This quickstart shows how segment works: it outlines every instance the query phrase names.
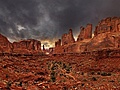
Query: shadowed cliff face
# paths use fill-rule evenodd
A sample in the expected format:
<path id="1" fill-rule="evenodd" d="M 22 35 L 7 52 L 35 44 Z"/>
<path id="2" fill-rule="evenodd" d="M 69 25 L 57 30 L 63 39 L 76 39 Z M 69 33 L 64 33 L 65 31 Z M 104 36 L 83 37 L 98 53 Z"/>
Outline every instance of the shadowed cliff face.
<path id="1" fill-rule="evenodd" d="M 94 30 L 94 35 L 92 38 L 92 24 L 86 24 L 88 25 L 84 28 L 85 27 L 81 27 L 81 30 L 79 35 L 78 36 L 77 41 L 73 41 L 72 38 L 74 39 L 72 35 L 72 29 L 71 31 L 71 35 L 70 33 L 66 34 L 63 34 L 62 39 L 55 42 L 55 48 L 54 53 L 59 53 L 57 54 L 66 53 L 75 53 L 86 52 L 86 51 L 88 52 L 101 50 L 108 49 L 119 49 L 120 47 L 120 17 L 108 17 L 103 19 L 102 19 L 96 27 L 95 32 Z M 62 45 L 61 43 L 62 41 Z"/>
<path id="2" fill-rule="evenodd" d="M 67 32 L 69 28 L 72 28 L 75 35 L 77 34 L 78 35 L 80 25 L 81 26 L 83 26 L 87 24 L 88 23 L 92 23 L 93 25 L 97 24 L 97 22 L 101 20 L 101 18 L 107 17 L 110 16 L 120 16 L 119 9 L 118 9 L 120 2 L 119 0 L 94 0 L 89 1 L 87 0 L 62 0 L 56 0 L 58 1 L 52 0 L 16 0 L 1 0 L 0 3 L 0 32 L 9 38 L 15 40 L 22 39 L 26 39 L 30 38 L 44 40 L 51 40 L 55 38 L 58 39 L 62 34 Z"/>

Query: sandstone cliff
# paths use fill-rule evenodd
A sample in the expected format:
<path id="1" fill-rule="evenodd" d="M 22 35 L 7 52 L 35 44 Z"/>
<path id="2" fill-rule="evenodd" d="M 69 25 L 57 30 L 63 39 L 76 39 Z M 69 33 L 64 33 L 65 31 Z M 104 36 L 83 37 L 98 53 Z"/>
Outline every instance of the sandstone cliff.
<path id="1" fill-rule="evenodd" d="M 27 40 L 23 40 L 19 42 L 14 42 L 13 45 L 13 52 L 20 53 L 27 53 L 40 52 L 41 50 L 41 42 L 33 39 L 29 39 Z"/>
<path id="2" fill-rule="evenodd" d="M 10 43 L 6 37 L 0 34 L 0 52 L 7 52 L 7 53 L 12 51 L 12 47 L 13 48 L 11 43 Z"/>
<path id="3" fill-rule="evenodd" d="M 78 53 L 88 51 L 100 50 L 107 49 L 113 49 L 120 48 L 120 18 L 118 17 L 108 17 L 108 18 L 101 20 L 96 27 L 94 32 L 94 36 L 92 39 L 92 24 L 87 24 L 86 28 L 82 27 L 80 29 L 80 33 L 77 39 L 77 41 L 73 41 L 75 40 L 71 38 L 72 37 L 74 36 L 69 33 L 71 32 L 73 31 L 69 31 L 69 32 L 68 34 L 64 34 L 62 37 L 62 46 L 60 46 L 56 48 L 55 49 L 56 52 L 54 53 Z M 70 35 L 71 37 L 69 37 Z"/>
<path id="4" fill-rule="evenodd" d="M 74 43 L 75 41 L 74 37 L 73 36 L 72 29 L 70 29 L 68 34 L 64 34 L 62 37 L 62 45 L 71 44 L 69 43 Z"/>
<path id="5" fill-rule="evenodd" d="M 120 31 L 120 18 L 118 17 L 108 17 L 108 18 L 101 20 L 97 26 L 96 27 L 95 32 L 94 30 L 94 35 L 97 36 L 98 34 L 105 33 L 115 32 Z"/>
<path id="6" fill-rule="evenodd" d="M 115 48 L 119 48 L 120 44 L 120 28 L 119 30 L 120 26 L 120 18 L 116 17 L 108 17 L 108 18 L 101 20 L 98 25 L 97 25 L 95 30 L 94 32 L 94 36 L 89 43 L 86 48 L 87 48 L 88 51 L 97 50 L 108 49 Z"/>
<path id="7" fill-rule="evenodd" d="M 81 41 L 85 39 L 91 39 L 92 37 L 92 24 L 87 24 L 86 28 L 82 27 L 80 29 L 80 33 L 77 39 L 77 41 Z"/>
<path id="8" fill-rule="evenodd" d="M 18 42 L 16 42 L 10 43 L 6 37 L 0 34 L 0 53 L 21 53 L 19 54 L 27 53 L 25 54 L 30 53 L 36 53 L 41 52 L 41 42 L 33 39 L 25 40 Z"/>
<path id="9" fill-rule="evenodd" d="M 61 39 L 59 39 L 59 40 L 55 42 L 55 47 L 57 47 L 61 46 Z"/>

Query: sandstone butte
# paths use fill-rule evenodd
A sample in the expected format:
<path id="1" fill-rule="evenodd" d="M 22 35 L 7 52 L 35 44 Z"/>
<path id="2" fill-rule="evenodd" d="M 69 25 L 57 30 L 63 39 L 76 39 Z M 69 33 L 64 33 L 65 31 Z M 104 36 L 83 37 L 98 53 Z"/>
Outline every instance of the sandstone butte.
<path id="1" fill-rule="evenodd" d="M 87 52 L 100 50 L 105 49 L 115 49 L 120 47 L 120 18 L 118 17 L 109 17 L 107 18 L 106 18 L 100 21 L 96 27 L 93 34 L 92 33 L 93 32 L 92 29 L 92 24 L 87 24 L 87 26 L 85 27 L 80 27 L 80 34 L 79 34 L 76 42 L 73 37 L 72 31 L 71 28 L 68 34 L 64 34 L 62 37 L 62 39 L 59 39 L 59 40 L 55 42 L 55 45 L 54 54 L 69 53 L 74 53 Z M 93 35 L 93 38 L 92 36 Z"/>
<path id="2" fill-rule="evenodd" d="M 9 42 L 7 38 L 4 36 L 0 34 L 0 52 L 3 53 L 12 53 L 23 54 L 27 54 L 40 53 L 41 51 L 41 42 L 33 39 L 23 40 L 22 40 L 18 42 L 12 42 L 14 43 Z"/>

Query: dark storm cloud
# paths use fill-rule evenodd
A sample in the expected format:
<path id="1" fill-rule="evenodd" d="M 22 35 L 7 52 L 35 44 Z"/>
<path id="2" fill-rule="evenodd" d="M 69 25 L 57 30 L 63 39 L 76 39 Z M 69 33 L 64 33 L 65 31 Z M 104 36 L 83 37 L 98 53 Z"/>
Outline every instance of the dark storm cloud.
<path id="1" fill-rule="evenodd" d="M 13 36 L 17 38 L 25 38 L 23 37 L 29 38 L 31 34 L 32 28 L 36 26 L 38 22 L 38 18 L 39 20 L 41 15 L 42 17 L 42 15 L 39 11 L 38 13 L 39 8 L 38 7 L 39 3 L 37 1 L 33 0 L 0 0 L 0 32 L 9 37 L 13 38 Z M 26 28 L 25 33 L 18 30 L 18 25 L 20 25 Z M 27 29 L 27 33 L 26 31 Z"/>
<path id="2" fill-rule="evenodd" d="M 67 32 L 69 28 L 72 28 L 73 29 L 75 33 L 79 32 L 79 28 L 82 24 L 84 27 L 87 23 L 91 23 L 94 25 L 95 25 L 103 18 L 111 16 L 120 16 L 120 11 L 119 7 L 120 3 L 120 0 L 0 0 L 0 32 L 5 35 L 9 38 L 14 39 L 18 39 L 31 38 L 43 40 L 47 40 L 47 39 L 51 40 L 55 38 L 60 38 L 62 34 Z"/>

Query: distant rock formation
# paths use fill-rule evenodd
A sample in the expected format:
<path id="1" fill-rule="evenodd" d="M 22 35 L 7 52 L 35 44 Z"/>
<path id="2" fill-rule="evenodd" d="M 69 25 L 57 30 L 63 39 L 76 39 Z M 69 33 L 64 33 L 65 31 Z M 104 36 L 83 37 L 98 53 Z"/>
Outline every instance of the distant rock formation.
<path id="1" fill-rule="evenodd" d="M 11 52 L 13 47 L 11 43 L 10 43 L 6 37 L 0 34 L 0 52 Z"/>
<path id="2" fill-rule="evenodd" d="M 81 41 L 85 39 L 89 39 L 92 38 L 92 24 L 87 24 L 86 28 L 82 27 L 80 29 L 80 33 L 77 39 L 77 41 Z"/>
<path id="3" fill-rule="evenodd" d="M 80 29 L 80 33 L 77 39 L 77 41 L 74 41 L 72 33 L 72 32 L 71 28 L 68 34 L 64 34 L 62 37 L 62 46 L 57 47 L 58 45 L 58 41 L 55 46 L 54 53 L 59 53 L 57 54 L 64 53 L 75 53 L 86 52 L 86 51 L 88 52 L 100 50 L 107 49 L 113 49 L 120 48 L 120 18 L 118 17 L 108 17 L 108 18 L 101 20 L 97 26 L 96 27 L 94 32 L 94 36 L 92 39 L 92 24 L 87 24 L 86 28 L 82 27 Z"/>
<path id="4" fill-rule="evenodd" d="M 108 18 L 101 20 L 96 27 L 94 32 L 94 36 L 92 39 L 92 24 L 86 24 L 88 25 L 84 28 L 85 27 L 81 27 L 80 34 L 79 34 L 76 42 L 73 36 L 72 29 L 71 30 L 70 28 L 68 33 L 63 35 L 62 38 L 55 42 L 55 48 L 51 48 L 49 51 L 57 54 L 68 53 L 73 53 L 88 52 L 100 50 L 107 49 L 116 49 L 120 48 L 120 18 L 118 17 L 108 17 Z M 42 52 L 41 47 L 41 42 L 33 39 L 23 40 L 19 42 L 10 43 L 6 37 L 0 34 L 0 53 L 37 53 Z M 44 48 L 43 49 L 43 51 L 46 51 Z"/>
<path id="5" fill-rule="evenodd" d="M 71 50 L 72 53 L 73 51 L 72 50 L 74 49 L 67 48 L 65 50 L 65 47 L 68 47 L 66 46 L 73 44 L 71 43 L 75 43 L 75 40 L 73 36 L 72 29 L 69 29 L 69 30 L 68 34 L 63 34 L 62 39 L 59 39 L 59 40 L 55 42 L 55 47 L 53 52 L 56 53 L 63 53 L 67 52 Z M 72 48 L 72 47 L 71 46 L 71 48 Z"/>
<path id="6" fill-rule="evenodd" d="M 27 53 L 32 52 L 30 53 L 35 52 L 40 52 L 41 50 L 41 42 L 33 39 L 29 39 L 27 40 L 23 40 L 19 42 L 13 42 L 13 52 L 25 53 L 26 52 Z"/>
<path id="7" fill-rule="evenodd" d="M 41 52 L 41 42 L 33 39 L 23 40 L 19 42 L 16 42 L 10 43 L 6 37 L 0 34 L 0 53 L 18 53 L 22 54 L 27 53 L 25 54 L 32 53 L 36 53 Z"/>
<path id="8" fill-rule="evenodd" d="M 107 33 L 120 31 L 120 18 L 118 17 L 108 17 L 108 18 L 101 20 L 97 26 L 96 27 L 95 31 L 94 32 L 94 36 L 97 36 L 99 34 L 105 33 L 109 32 Z"/>
<path id="9" fill-rule="evenodd" d="M 98 50 L 112 48 L 119 48 L 120 46 L 120 18 L 116 17 L 108 17 L 108 18 L 101 20 L 97 26 L 96 27 L 95 32 L 94 30 L 94 35 L 93 39 L 90 39 L 92 40 L 88 43 L 87 48 L 88 51 Z"/>
<path id="10" fill-rule="evenodd" d="M 55 42 L 55 47 L 57 47 L 61 46 L 61 39 L 59 39 L 59 40 Z"/>
<path id="11" fill-rule="evenodd" d="M 74 43 L 75 41 L 74 37 L 73 36 L 72 29 L 69 29 L 69 33 L 68 34 L 64 34 L 62 37 L 62 45 L 71 44 L 69 43 Z"/>

